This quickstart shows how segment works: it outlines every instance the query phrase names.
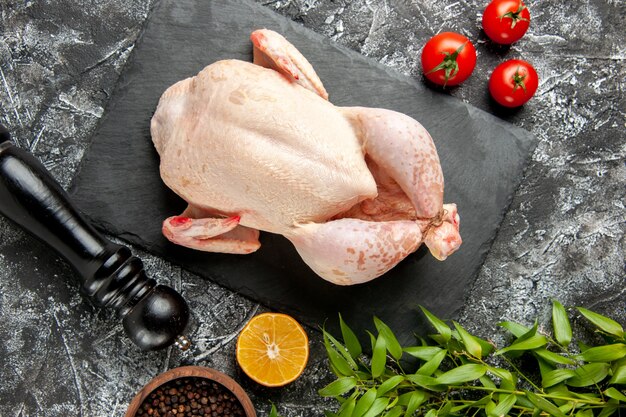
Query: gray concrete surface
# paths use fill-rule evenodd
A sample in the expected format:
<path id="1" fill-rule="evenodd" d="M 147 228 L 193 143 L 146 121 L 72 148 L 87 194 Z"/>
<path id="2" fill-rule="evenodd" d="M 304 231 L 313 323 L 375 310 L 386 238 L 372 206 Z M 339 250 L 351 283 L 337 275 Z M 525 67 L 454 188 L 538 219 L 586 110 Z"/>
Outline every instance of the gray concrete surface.
<path id="1" fill-rule="evenodd" d="M 257 0 L 263 5 L 405 74 L 421 79 L 419 63 L 422 44 L 434 33 L 445 30 L 461 31 L 475 41 L 478 52 L 478 67 L 469 81 L 448 93 L 533 132 L 540 139 L 530 165 L 486 261 L 473 286 L 467 289 L 467 299 L 458 320 L 481 336 L 497 340 L 503 337 L 495 323 L 505 319 L 530 323 L 536 317 L 547 326 L 552 297 L 569 306 L 584 305 L 626 323 L 625 241 L 626 117 L 625 81 L 626 77 L 626 4 L 613 0 L 584 0 L 575 3 L 528 1 L 533 20 L 528 34 L 511 48 L 493 47 L 479 28 L 484 1 L 303 0 L 279 1 Z M 267 415 L 270 399 L 284 416 L 314 416 L 333 403 L 319 398 L 315 391 L 330 380 L 320 335 L 310 328 L 312 356 L 303 378 L 280 390 L 263 389 L 245 378 L 234 361 L 235 335 L 253 314 L 267 309 L 136 249 L 152 276 L 181 290 L 195 311 L 194 348 L 185 355 L 173 350 L 142 354 L 123 335 L 122 327 L 106 312 L 95 308 L 80 296 L 70 268 L 50 251 L 0 217 L 0 416 L 122 416 L 134 393 L 157 373 L 185 363 L 211 366 L 232 375 L 250 392 L 260 415 Z M 36 0 L 26 1 L 0 0 L 0 122 L 11 130 L 17 145 L 33 151 L 65 188 L 70 186 L 85 149 L 153 5 L 153 0 Z M 491 105 L 485 85 L 495 64 L 509 58 L 523 58 L 535 64 L 541 81 L 535 98 L 518 111 L 504 112 Z"/>

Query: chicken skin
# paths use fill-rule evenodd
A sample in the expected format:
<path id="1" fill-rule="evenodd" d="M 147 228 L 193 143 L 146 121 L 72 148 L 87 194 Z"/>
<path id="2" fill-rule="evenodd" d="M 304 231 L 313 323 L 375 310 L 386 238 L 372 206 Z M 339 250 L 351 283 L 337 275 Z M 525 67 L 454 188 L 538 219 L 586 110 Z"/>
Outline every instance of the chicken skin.
<path id="1" fill-rule="evenodd" d="M 163 93 L 151 122 L 152 140 L 160 156 L 160 173 L 164 183 L 188 203 L 188 208 L 181 214 L 163 221 L 163 233 L 171 242 L 202 251 L 242 254 L 254 252 L 260 247 L 259 231 L 281 234 L 291 241 L 302 258 L 320 277 L 340 285 L 364 283 L 382 275 L 425 243 L 436 258 L 443 260 L 460 247 L 459 218 L 455 204 L 443 204 L 444 180 L 436 148 L 428 132 L 415 120 L 403 114 L 385 109 L 335 106 L 329 101 L 327 92 L 310 64 L 291 43 L 278 33 L 264 29 L 253 32 L 254 63 L 228 59 L 215 62 L 193 77 L 177 82 Z"/>

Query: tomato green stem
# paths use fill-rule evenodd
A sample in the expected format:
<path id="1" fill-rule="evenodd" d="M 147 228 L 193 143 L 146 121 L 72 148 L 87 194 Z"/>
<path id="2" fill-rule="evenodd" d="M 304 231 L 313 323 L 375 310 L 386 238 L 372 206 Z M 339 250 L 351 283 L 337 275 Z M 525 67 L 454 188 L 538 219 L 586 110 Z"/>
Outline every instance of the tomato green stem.
<path id="1" fill-rule="evenodd" d="M 459 70 L 459 66 L 457 60 L 458 55 L 461 53 L 467 43 L 468 42 L 464 42 L 454 53 L 445 52 L 441 52 L 446 56 L 441 60 L 443 61 L 425 74 L 429 74 L 440 70 L 444 70 L 444 87 L 445 87 L 449 79 L 453 77 L 457 74 Z"/>
<path id="2" fill-rule="evenodd" d="M 514 85 L 513 87 L 513 91 L 514 91 L 519 87 L 523 88 L 524 93 L 527 93 L 526 87 L 524 81 L 525 77 L 526 78 L 527 74 L 523 74 L 523 76 L 520 72 L 520 67 L 518 67 L 514 75 L 512 80 Z"/>
<path id="3" fill-rule="evenodd" d="M 514 11 L 510 11 L 500 16 L 500 20 L 501 22 L 503 18 L 508 18 L 512 19 L 511 25 L 511 29 L 513 29 L 519 21 L 528 21 L 530 20 L 522 17 L 521 16 L 522 11 L 527 8 L 526 7 L 522 2 L 521 0 L 520 0 L 517 11 L 513 12 Z"/>

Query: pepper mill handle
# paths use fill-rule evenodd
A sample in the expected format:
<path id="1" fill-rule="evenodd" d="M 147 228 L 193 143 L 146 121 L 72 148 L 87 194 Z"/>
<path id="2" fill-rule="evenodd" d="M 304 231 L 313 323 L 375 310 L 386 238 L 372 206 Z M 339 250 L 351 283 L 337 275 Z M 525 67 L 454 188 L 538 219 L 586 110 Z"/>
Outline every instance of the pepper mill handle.
<path id="1" fill-rule="evenodd" d="M 157 285 L 155 280 L 147 277 L 140 259 L 132 255 L 127 247 L 108 241 L 90 225 L 71 203 L 68 195 L 34 156 L 11 143 L 9 132 L 0 124 L 0 213 L 10 219 L 57 251 L 74 269 L 80 278 L 83 292 L 98 306 L 113 308 L 122 319 L 125 332 L 132 341 L 143 350 L 156 350 L 175 344 L 185 350 L 189 345 L 188 340 L 182 335 L 188 323 L 189 311 L 187 304 L 180 294 L 168 286 Z"/>

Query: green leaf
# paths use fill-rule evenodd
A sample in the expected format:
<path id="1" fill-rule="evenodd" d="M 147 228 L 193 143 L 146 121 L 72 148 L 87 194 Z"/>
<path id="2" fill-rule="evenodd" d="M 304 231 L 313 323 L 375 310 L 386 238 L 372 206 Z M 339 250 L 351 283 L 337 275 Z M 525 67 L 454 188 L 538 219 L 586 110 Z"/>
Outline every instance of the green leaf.
<path id="1" fill-rule="evenodd" d="M 435 378 L 436 383 L 440 384 L 449 385 L 476 380 L 485 374 L 487 370 L 487 366 L 478 364 L 466 364 L 450 370 Z"/>
<path id="2" fill-rule="evenodd" d="M 413 346 L 411 347 L 406 347 L 402 350 L 408 354 L 412 356 L 422 360 L 427 361 L 431 359 L 438 353 L 443 349 L 438 347 L 432 346 Z"/>
<path id="3" fill-rule="evenodd" d="M 507 330 L 516 337 L 520 337 L 530 331 L 531 329 L 525 326 L 515 322 L 510 322 L 506 321 L 508 322 L 502 322 L 497 325 L 501 326 Z"/>
<path id="4" fill-rule="evenodd" d="M 553 386 L 572 377 L 576 376 L 576 374 L 573 370 L 569 369 L 555 369 L 545 374 L 542 379 L 542 386 L 545 388 Z"/>
<path id="5" fill-rule="evenodd" d="M 385 381 L 379 386 L 377 390 L 377 394 L 379 397 L 382 396 L 391 390 L 392 390 L 398 386 L 399 384 L 405 380 L 405 377 L 401 375 L 395 375 Z"/>
<path id="6" fill-rule="evenodd" d="M 325 397 L 332 397 L 341 395 L 349 391 L 354 388 L 357 384 L 356 378 L 352 377 L 344 377 L 336 380 L 332 382 L 323 388 L 318 391 L 319 395 Z"/>
<path id="7" fill-rule="evenodd" d="M 615 400 L 608 400 L 610 401 L 606 404 L 605 404 L 601 411 L 598 415 L 598 417 L 607 417 L 611 415 L 616 411 L 618 407 L 618 403 L 616 402 L 611 402 Z"/>
<path id="8" fill-rule="evenodd" d="M 493 367 L 488 367 L 488 371 L 500 378 L 503 381 L 505 381 L 511 385 L 509 386 L 515 386 L 516 381 L 512 374 L 509 370 L 501 368 Z"/>
<path id="9" fill-rule="evenodd" d="M 468 353 L 474 357 L 480 359 L 482 358 L 482 348 L 476 337 L 473 336 L 458 323 L 453 320 L 453 324 L 460 336 L 460 338 Z"/>
<path id="10" fill-rule="evenodd" d="M 526 351 L 536 349 L 545 346 L 548 342 L 547 338 L 542 335 L 536 334 L 524 339 L 520 338 L 507 347 L 501 349 L 496 352 L 497 355 L 512 351 Z"/>
<path id="11" fill-rule="evenodd" d="M 497 387 L 496 386 L 492 379 L 487 375 L 483 375 L 483 376 L 479 378 L 479 380 L 483 386 L 487 388 L 491 388 L 495 389 Z"/>
<path id="12" fill-rule="evenodd" d="M 426 398 L 425 392 L 420 391 L 412 392 L 408 402 L 405 414 L 405 417 L 412 416 L 419 406 L 423 403 Z"/>
<path id="13" fill-rule="evenodd" d="M 420 305 L 420 308 L 427 318 L 439 334 L 443 337 L 446 342 L 450 340 L 451 336 L 451 331 L 450 327 L 441 320 L 431 313 L 424 307 Z"/>
<path id="14" fill-rule="evenodd" d="M 604 394 L 605 395 L 618 401 L 626 403 L 626 395 L 619 391 L 615 388 L 611 387 L 609 388 L 603 392 Z"/>
<path id="15" fill-rule="evenodd" d="M 545 361 L 539 357 L 536 357 L 537 361 L 542 378 L 544 378 L 546 374 L 556 369 L 553 365 Z"/>
<path id="16" fill-rule="evenodd" d="M 538 330 L 538 322 L 535 318 L 535 321 L 533 327 L 531 328 L 525 333 L 517 338 L 516 341 L 520 342 L 530 338 L 536 335 Z"/>
<path id="17" fill-rule="evenodd" d="M 524 395 L 518 395 L 516 404 L 521 407 L 523 407 L 531 409 L 535 408 L 535 405 Z"/>
<path id="18" fill-rule="evenodd" d="M 403 350 L 396 337 L 389 327 L 386 324 L 376 317 L 374 317 L 374 322 L 380 336 L 381 334 L 385 340 L 387 349 L 393 358 L 397 360 L 401 358 Z"/>
<path id="19" fill-rule="evenodd" d="M 562 406 L 567 404 L 570 405 L 574 403 L 573 399 L 577 398 L 575 394 L 570 391 L 564 383 L 560 383 L 551 387 L 543 389 L 545 390 L 543 391 L 553 396 L 554 402 L 560 407 L 562 411 L 566 412 Z"/>
<path id="20" fill-rule="evenodd" d="M 371 368 L 372 376 L 376 378 L 382 375 L 385 369 L 386 361 L 386 340 L 383 336 L 379 334 L 373 349 L 371 364 Z"/>
<path id="21" fill-rule="evenodd" d="M 491 353 L 495 348 L 495 345 L 483 339 L 474 336 L 475 340 L 481 345 L 482 353 L 483 357 L 485 357 Z"/>
<path id="22" fill-rule="evenodd" d="M 371 371 L 357 360 L 364 354 L 355 334 L 339 316 L 343 340 L 339 341 L 325 332 L 324 341 L 329 358 L 329 366 L 340 378 L 320 390 L 320 395 L 335 398 L 340 404 L 338 412 L 325 414 L 334 417 L 402 417 L 404 413 L 411 417 L 417 414 L 435 417 L 458 416 L 466 414 L 495 416 L 516 415 L 517 411 L 527 416 L 570 416 L 593 417 L 594 413 L 607 417 L 626 405 L 626 393 L 619 384 L 626 384 L 626 341 L 619 340 L 622 327 L 614 321 L 583 309 L 579 309 L 598 329 L 611 344 L 592 347 L 580 345 L 580 355 L 552 352 L 548 345 L 552 340 L 539 333 L 537 320 L 531 328 L 512 322 L 505 322 L 500 325 L 516 336 L 516 340 L 495 353 L 507 353 L 508 358 L 521 356 L 528 351 L 536 358 L 542 378 L 540 387 L 534 392 L 521 391 L 516 374 L 506 369 L 485 365 L 481 359 L 489 355 L 493 345 L 471 334 L 457 322 L 451 321 L 449 326 L 422 307 L 423 312 L 439 334 L 429 336 L 440 345 L 429 347 L 421 337 L 421 346 L 402 347 L 388 326 L 374 316 L 378 336 L 368 332 L 372 344 Z M 555 342 L 563 346 L 571 343 L 571 327 L 564 307 L 557 301 L 552 301 L 552 318 Z M 418 370 L 406 376 L 400 367 L 396 373 L 386 362 L 401 359 L 404 353 L 419 359 Z M 477 401 L 480 396 L 466 396 L 467 392 L 462 388 L 469 384 L 491 392 Z M 445 372 L 438 368 L 450 357 L 453 368 Z"/>
<path id="23" fill-rule="evenodd" d="M 445 347 L 451 354 L 456 356 L 457 353 L 462 353 L 466 351 L 465 347 L 463 346 L 461 340 L 460 342 L 460 337 L 456 331 L 457 330 L 453 330 L 452 334 L 453 338 L 449 341 L 445 343 Z"/>
<path id="24" fill-rule="evenodd" d="M 591 346 L 588 345 L 581 341 L 579 341 L 577 342 L 580 352 L 584 351 L 590 348 Z"/>
<path id="25" fill-rule="evenodd" d="M 401 416 L 404 410 L 401 406 L 395 406 L 384 415 L 384 417 L 397 417 Z"/>
<path id="26" fill-rule="evenodd" d="M 332 346 L 330 341 L 331 335 L 325 331 L 323 331 L 324 344 L 326 349 L 327 355 L 331 363 L 333 368 L 336 372 L 338 377 L 345 376 L 349 376 L 354 374 L 354 370 L 347 361 L 345 357 L 338 350 L 339 348 Z"/>
<path id="27" fill-rule="evenodd" d="M 376 342 L 377 338 L 371 332 L 367 331 L 368 334 L 370 339 L 371 347 L 373 353 L 374 349 Z"/>
<path id="28" fill-rule="evenodd" d="M 589 363 L 573 370 L 575 376 L 565 381 L 567 385 L 575 387 L 583 387 L 595 384 L 603 380 L 608 374 L 610 367 L 608 363 Z"/>
<path id="29" fill-rule="evenodd" d="M 383 415 L 383 417 L 400 417 L 403 413 L 404 412 L 404 408 L 400 406 L 395 406 L 392 408 Z"/>
<path id="30" fill-rule="evenodd" d="M 575 357 L 588 362 L 609 362 L 621 359 L 626 357 L 626 344 L 619 343 L 594 347 L 588 349 Z"/>
<path id="31" fill-rule="evenodd" d="M 418 374 L 427 376 L 431 376 L 438 368 L 443 360 L 446 356 L 447 352 L 446 350 L 442 350 L 437 353 L 434 357 L 421 366 L 415 373 Z"/>
<path id="32" fill-rule="evenodd" d="M 369 409 L 363 416 L 364 417 L 374 417 L 380 415 L 385 409 L 389 403 L 390 399 L 391 398 L 385 397 L 380 397 L 376 399 L 375 399 L 372 405 Z"/>
<path id="33" fill-rule="evenodd" d="M 367 372 L 363 370 L 360 370 L 355 373 L 355 377 L 358 379 L 363 380 L 368 380 L 372 378 L 371 372 Z"/>
<path id="34" fill-rule="evenodd" d="M 525 333 L 520 336 L 510 345 L 496 352 L 497 355 L 508 352 L 521 352 L 538 348 L 544 346 L 547 342 L 547 338 L 545 336 L 537 334 L 538 324 L 535 320 L 534 326 Z"/>
<path id="35" fill-rule="evenodd" d="M 453 404 L 450 402 L 446 402 L 448 403 L 443 403 L 445 404 L 437 413 L 438 416 L 441 417 L 446 417 L 451 416 L 451 412 Z"/>
<path id="36" fill-rule="evenodd" d="M 329 363 L 329 367 L 333 374 L 338 377 L 343 377 L 344 375 L 338 370 L 335 367 L 332 363 Z"/>
<path id="37" fill-rule="evenodd" d="M 342 404 L 338 411 L 339 415 L 339 417 L 348 417 L 352 416 L 352 412 L 354 412 L 354 407 L 356 404 L 356 398 L 354 397 L 350 397 Z"/>
<path id="38" fill-rule="evenodd" d="M 336 339 L 329 333 L 326 333 L 324 336 L 328 339 L 330 343 L 335 349 L 345 360 L 353 371 L 356 371 L 358 368 L 358 366 L 354 359 L 350 354 L 346 347 Z"/>
<path id="39" fill-rule="evenodd" d="M 527 391 L 525 393 L 528 399 L 539 409 L 548 413 L 552 416 L 561 417 L 566 417 L 566 415 L 555 405 L 551 402 L 531 392 Z"/>
<path id="40" fill-rule="evenodd" d="M 419 391 L 418 389 L 414 389 L 413 391 L 406 392 L 398 396 L 398 398 L 397 405 L 400 406 L 404 407 L 403 409 L 407 406 L 413 393 L 414 392 Z"/>
<path id="41" fill-rule="evenodd" d="M 565 309 L 559 301 L 553 299 L 552 317 L 553 321 L 554 333 L 557 342 L 563 346 L 568 346 L 571 341 L 572 337 L 572 331 L 570 323 Z"/>
<path id="42" fill-rule="evenodd" d="M 465 406 L 474 407 L 475 407 L 488 404 L 490 401 L 491 403 L 492 395 L 493 394 L 489 394 L 485 396 L 478 400 L 468 404 Z"/>
<path id="43" fill-rule="evenodd" d="M 417 374 L 413 374 L 408 376 L 407 374 L 406 379 L 423 388 L 433 391 L 444 391 L 445 389 L 440 383 L 436 381 L 436 379 L 431 377 Z"/>
<path id="44" fill-rule="evenodd" d="M 489 414 L 490 417 L 498 417 L 507 415 L 512 408 L 515 404 L 517 400 L 516 394 L 509 394 L 500 399 L 497 405 Z"/>
<path id="45" fill-rule="evenodd" d="M 346 347 L 352 358 L 356 359 L 362 352 L 362 347 L 356 335 L 344 321 L 339 313 L 340 329 L 341 327 L 342 337 Z"/>
<path id="46" fill-rule="evenodd" d="M 537 355 L 549 363 L 556 364 L 573 365 L 577 362 L 569 358 L 548 350 L 545 348 L 533 349 L 533 353 Z"/>
<path id="47" fill-rule="evenodd" d="M 357 402 L 355 408 L 353 412 L 352 417 L 362 417 L 370 408 L 374 402 L 376 398 L 376 388 L 369 388 Z"/>
<path id="48" fill-rule="evenodd" d="M 337 414 L 327 410 L 324 410 L 324 413 L 325 417 L 338 417 L 338 415 Z"/>
<path id="49" fill-rule="evenodd" d="M 604 316 L 581 307 L 577 307 L 578 311 L 586 318 L 597 327 L 601 330 L 609 334 L 616 336 L 620 338 L 624 338 L 624 331 L 621 325 L 615 321 L 609 318 Z"/>
<path id="50" fill-rule="evenodd" d="M 598 394 L 591 392 L 584 393 L 580 392 L 569 392 L 573 397 L 581 399 L 587 402 L 598 402 L 596 401 L 600 399 L 600 397 Z"/>
<path id="51" fill-rule="evenodd" d="M 563 404 L 558 406 L 558 407 L 562 412 L 566 414 L 570 414 L 570 412 L 574 407 L 575 403 L 572 401 L 555 400 L 556 403 L 559 404 L 562 402 Z"/>
<path id="52" fill-rule="evenodd" d="M 281 417 L 278 414 L 276 407 L 272 402 L 271 405 L 271 409 L 268 417 Z"/>
<path id="53" fill-rule="evenodd" d="M 613 372 L 613 375 L 609 382 L 609 384 L 622 384 L 626 385 L 626 364 L 623 364 L 615 369 Z"/>
<path id="54" fill-rule="evenodd" d="M 495 402 L 490 399 L 485 405 L 485 411 L 488 417 L 489 416 L 493 413 L 493 410 L 495 410 L 496 406 Z"/>
<path id="55" fill-rule="evenodd" d="M 432 334 L 428 336 L 440 346 L 442 347 L 446 346 L 449 342 L 443 335 L 439 334 Z"/>
<path id="56" fill-rule="evenodd" d="M 512 376 L 513 380 L 512 381 L 510 380 L 504 379 L 501 381 L 500 388 L 506 390 L 513 391 L 517 390 L 517 378 L 513 377 Z"/>
<path id="57" fill-rule="evenodd" d="M 460 405 L 455 406 L 451 408 L 451 413 L 455 414 L 468 408 L 482 408 L 491 402 L 492 394 L 489 394 L 479 400 L 473 402 L 465 401 Z M 495 408 L 495 403 L 494 403 L 492 408 Z"/>

